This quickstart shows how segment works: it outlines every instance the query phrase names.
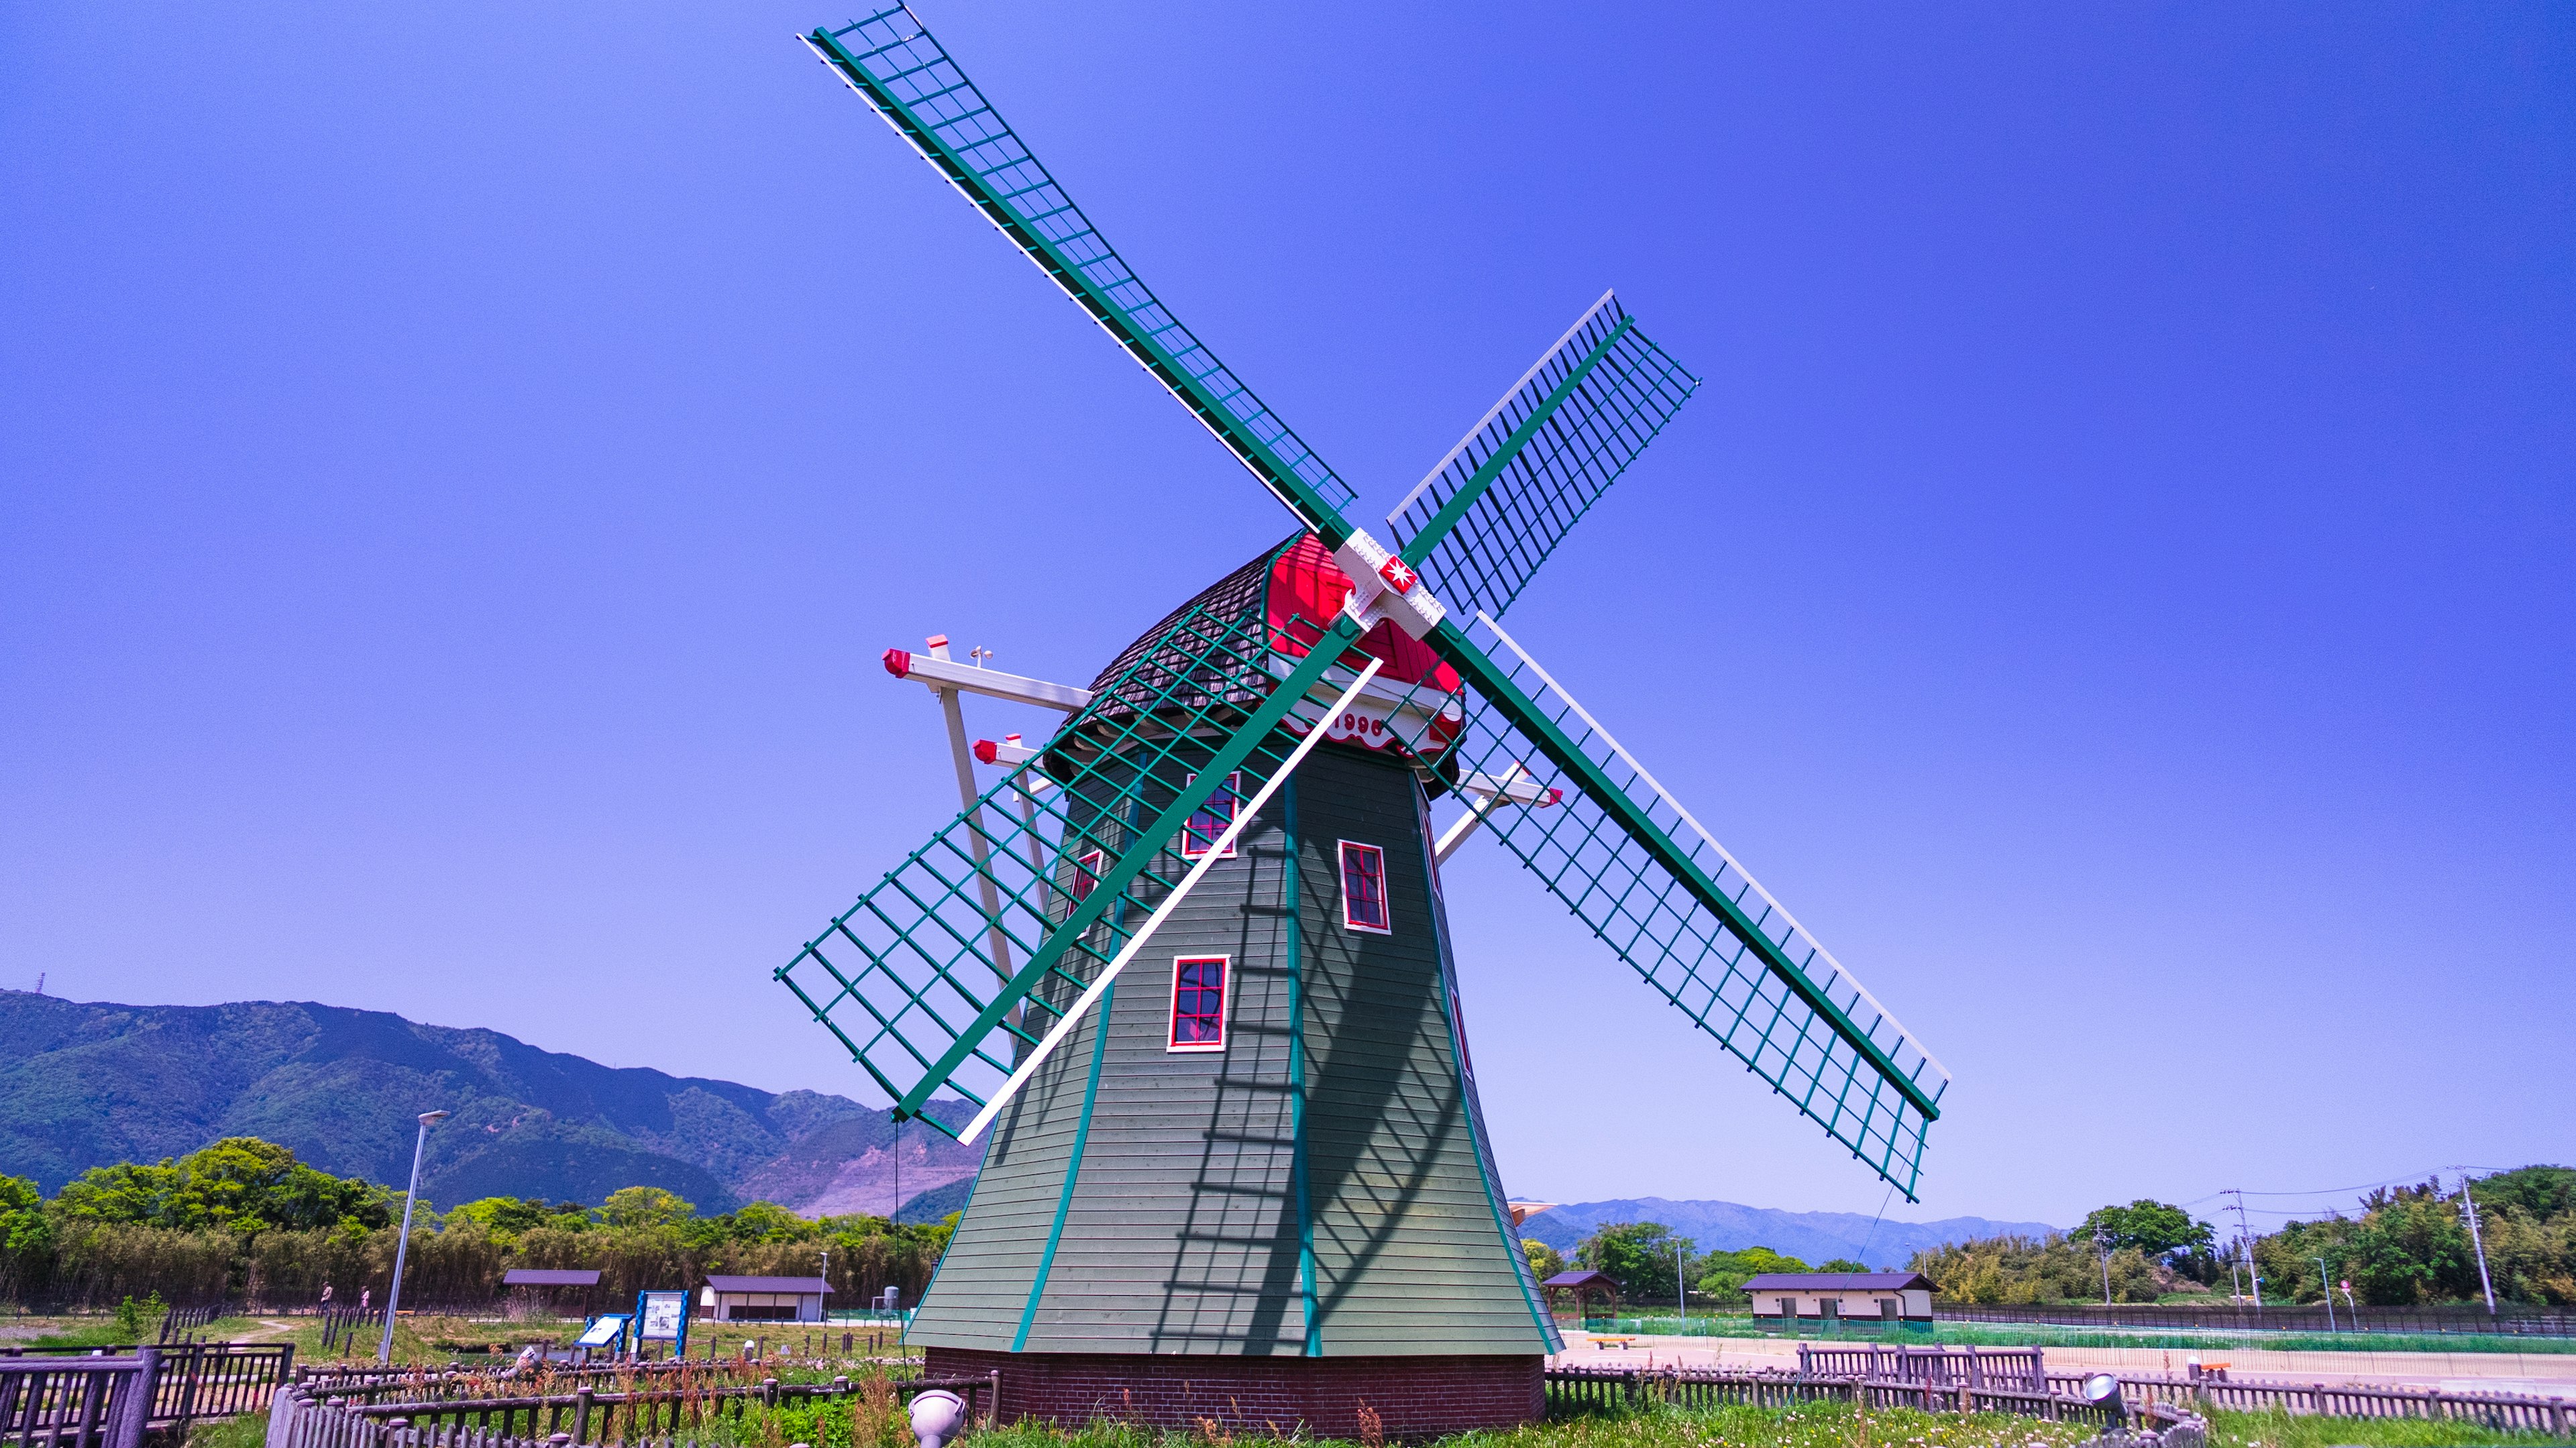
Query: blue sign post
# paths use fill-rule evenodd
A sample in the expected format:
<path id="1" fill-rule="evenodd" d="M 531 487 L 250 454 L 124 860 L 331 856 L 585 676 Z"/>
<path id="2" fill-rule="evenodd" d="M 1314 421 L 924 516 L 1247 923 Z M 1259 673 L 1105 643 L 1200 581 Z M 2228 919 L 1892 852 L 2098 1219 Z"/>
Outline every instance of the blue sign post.
<path id="1" fill-rule="evenodd" d="M 669 1342 L 674 1357 L 686 1356 L 685 1342 L 688 1319 L 688 1294 L 684 1291 L 647 1291 L 638 1294 L 635 1316 L 635 1337 L 639 1356 L 644 1344 L 650 1342 Z"/>

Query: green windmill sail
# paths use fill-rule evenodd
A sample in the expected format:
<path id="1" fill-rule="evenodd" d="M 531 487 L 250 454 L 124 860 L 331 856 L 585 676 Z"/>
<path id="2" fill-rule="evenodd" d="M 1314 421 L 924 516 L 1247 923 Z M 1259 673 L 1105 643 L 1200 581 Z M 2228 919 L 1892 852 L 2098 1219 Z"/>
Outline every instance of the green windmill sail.
<path id="1" fill-rule="evenodd" d="M 1478 1104 L 1440 881 L 1440 860 L 1489 834 L 1668 1002 L 1910 1200 L 1948 1074 L 1498 622 L 1546 558 L 1699 386 L 1606 294 L 1550 348 L 1394 511 L 1390 547 L 1345 517 L 1354 493 L 1138 280 L 908 9 L 804 36 L 815 53 L 1182 403 L 1293 514 L 1299 530 L 1174 611 L 1105 669 L 1065 725 L 776 972 L 904 1115 L 988 1147 L 969 1208 L 911 1331 L 939 1366 L 1004 1369 L 1012 1412 L 1195 1422 L 1191 1395 L 1212 1382 L 1335 1433 L 1353 1431 L 1354 1371 L 1408 1373 L 1426 1388 L 1389 1433 L 1522 1421 L 1536 1410 L 1540 1356 L 1561 1345 L 1514 1238 Z M 1431 821 L 1443 800 L 1464 808 L 1445 831 Z"/>

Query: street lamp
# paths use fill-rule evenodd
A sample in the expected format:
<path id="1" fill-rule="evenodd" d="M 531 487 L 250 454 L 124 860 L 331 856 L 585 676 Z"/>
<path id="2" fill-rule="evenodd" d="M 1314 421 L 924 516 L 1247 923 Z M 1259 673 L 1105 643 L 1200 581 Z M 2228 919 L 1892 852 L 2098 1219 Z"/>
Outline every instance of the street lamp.
<path id="1" fill-rule="evenodd" d="M 392 1279 L 379 1351 L 379 1363 L 389 1363 L 397 1309 L 417 1193 L 419 1176 L 427 1127 L 451 1114 L 443 1109 L 419 1114 L 414 1157 Z"/>
<path id="2" fill-rule="evenodd" d="M 2112 1247 L 2112 1240 L 2106 1228 L 2096 1227 L 2093 1236 L 2099 1250 L 2103 1279 L 2105 1307 L 2112 1307 L 2112 1292 L 2109 1265 Z"/>

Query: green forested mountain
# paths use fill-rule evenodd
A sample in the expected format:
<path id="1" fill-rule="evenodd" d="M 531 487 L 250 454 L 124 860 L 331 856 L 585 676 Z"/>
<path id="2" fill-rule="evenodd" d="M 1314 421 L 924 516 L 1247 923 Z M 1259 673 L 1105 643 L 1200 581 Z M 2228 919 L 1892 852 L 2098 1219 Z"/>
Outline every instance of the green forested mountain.
<path id="1" fill-rule="evenodd" d="M 578 1056 L 544 1051 L 496 1031 L 423 1025 L 395 1015 L 306 1003 L 253 1002 L 201 1007 L 122 1006 L 0 991 L 0 1173 L 31 1177 L 49 1194 L 90 1167 L 184 1155 L 226 1136 L 254 1136 L 290 1147 L 303 1161 L 331 1174 L 399 1185 L 407 1174 L 416 1113 L 441 1107 L 456 1114 L 430 1132 L 422 1195 L 442 1205 L 501 1195 L 595 1202 L 623 1186 L 662 1186 L 711 1213 L 763 1198 L 810 1214 L 891 1211 L 896 1205 L 895 1135 L 885 1112 L 807 1090 L 775 1095 L 736 1083 L 601 1065 Z M 916 1124 L 901 1133 L 900 1196 L 905 1203 L 973 1176 L 980 1155 Z"/>

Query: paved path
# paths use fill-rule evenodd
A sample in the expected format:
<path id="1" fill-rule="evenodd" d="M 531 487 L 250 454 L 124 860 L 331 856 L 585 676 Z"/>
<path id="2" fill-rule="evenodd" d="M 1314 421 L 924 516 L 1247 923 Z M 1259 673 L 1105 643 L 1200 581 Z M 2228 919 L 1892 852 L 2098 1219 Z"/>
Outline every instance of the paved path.
<path id="1" fill-rule="evenodd" d="M 2091 1348 L 2046 1346 L 2043 1358 L 2052 1371 L 2108 1370 L 2139 1375 L 2183 1375 L 2186 1357 L 2196 1356 L 2206 1364 L 2227 1363 L 2233 1378 L 2336 1384 L 2348 1383 L 2431 1387 L 2446 1391 L 2514 1392 L 2576 1397 L 2576 1354 L 2340 1352 L 2298 1352 L 2201 1349 Z M 1550 1366 L 1663 1366 L 1796 1369 L 1798 1342 L 1793 1340 L 1638 1335 L 1627 1349 L 1597 1347 L 1592 1334 L 1567 1333 L 1567 1351 L 1550 1359 Z M 1815 1345 L 1849 1347 L 1847 1341 Z"/>

